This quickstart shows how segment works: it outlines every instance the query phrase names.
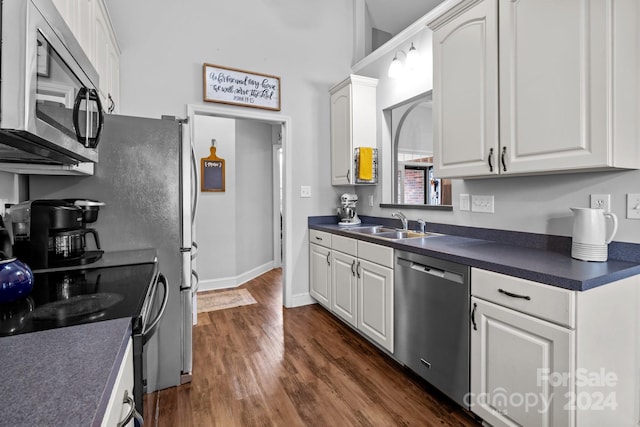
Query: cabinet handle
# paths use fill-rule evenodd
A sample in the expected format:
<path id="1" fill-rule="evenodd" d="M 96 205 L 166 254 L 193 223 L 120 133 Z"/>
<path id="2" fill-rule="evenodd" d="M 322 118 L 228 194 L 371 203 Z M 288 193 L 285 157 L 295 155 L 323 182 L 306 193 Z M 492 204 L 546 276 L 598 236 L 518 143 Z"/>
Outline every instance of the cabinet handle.
<path id="1" fill-rule="evenodd" d="M 347 174 L 347 180 L 350 184 L 351 182 L 350 173 L 350 169 L 348 169 Z"/>
<path id="2" fill-rule="evenodd" d="M 322 241 L 323 239 L 321 237 L 317 236 L 315 236 L 315 239 L 319 241 Z"/>
<path id="3" fill-rule="evenodd" d="M 355 268 L 356 262 L 354 259 L 351 266 L 352 275 L 354 276 L 356 275 Z"/>
<path id="4" fill-rule="evenodd" d="M 490 150 L 488 158 L 488 163 L 490 170 L 490 172 L 493 172 L 493 163 L 492 165 L 493 151 L 494 151 L 493 148 L 490 148 Z"/>
<path id="5" fill-rule="evenodd" d="M 358 261 L 356 269 L 358 279 L 359 278 L 361 277 L 361 268 L 360 261 Z"/>
<path id="6" fill-rule="evenodd" d="M 327 253 L 327 264 L 330 265 L 330 253 Z"/>
<path id="7" fill-rule="evenodd" d="M 420 362 L 428 368 L 431 369 L 431 364 L 423 358 L 420 358 Z"/>
<path id="8" fill-rule="evenodd" d="M 507 148 L 505 147 L 504 146 L 502 152 L 501 156 L 501 160 L 503 167 L 503 171 L 505 172 L 507 171 L 506 162 L 506 152 Z"/>
<path id="9" fill-rule="evenodd" d="M 473 307 L 471 314 L 471 321 L 473 326 L 473 330 L 477 330 L 477 325 L 475 319 L 475 313 L 477 308 L 477 304 L 475 303 L 474 302 Z"/>
<path id="10" fill-rule="evenodd" d="M 123 400 L 123 404 L 128 404 L 130 407 L 129 413 L 127 415 L 124 420 L 120 421 L 117 425 L 117 427 L 124 427 L 133 419 L 137 420 L 137 425 L 143 426 L 143 417 L 137 411 L 135 408 L 135 403 L 133 397 L 129 395 L 128 390 L 125 390 L 125 394 Z"/>
<path id="11" fill-rule="evenodd" d="M 502 289 L 498 289 L 498 292 L 510 297 L 523 299 L 527 300 L 531 300 L 531 297 L 526 295 L 522 295 L 516 294 L 506 291 Z"/>

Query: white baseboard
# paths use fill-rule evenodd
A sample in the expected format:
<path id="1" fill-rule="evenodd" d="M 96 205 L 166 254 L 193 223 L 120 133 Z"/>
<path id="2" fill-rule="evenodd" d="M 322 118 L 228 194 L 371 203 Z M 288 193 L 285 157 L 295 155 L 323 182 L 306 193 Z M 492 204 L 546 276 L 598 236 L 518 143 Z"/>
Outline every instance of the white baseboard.
<path id="1" fill-rule="evenodd" d="M 275 260 L 264 264 L 246 272 L 236 276 L 216 279 L 200 280 L 199 285 L 198 292 L 222 289 L 233 288 L 237 287 L 277 267 Z"/>
<path id="2" fill-rule="evenodd" d="M 305 293 L 301 294 L 297 294 L 292 296 L 291 301 L 291 305 L 286 307 L 288 308 L 292 308 L 302 306 L 309 305 L 317 303 L 317 301 L 311 297 L 309 293 Z"/>

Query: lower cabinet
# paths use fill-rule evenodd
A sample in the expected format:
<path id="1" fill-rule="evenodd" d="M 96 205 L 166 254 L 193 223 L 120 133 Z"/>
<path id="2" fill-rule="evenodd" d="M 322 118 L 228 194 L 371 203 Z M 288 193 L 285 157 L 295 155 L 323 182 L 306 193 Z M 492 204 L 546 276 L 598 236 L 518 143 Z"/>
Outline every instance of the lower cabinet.
<path id="1" fill-rule="evenodd" d="M 333 235 L 315 230 L 310 230 L 310 295 L 322 305 L 373 342 L 393 353 L 393 249 L 388 247 L 337 235 Z"/>
<path id="2" fill-rule="evenodd" d="M 393 269 L 360 258 L 357 267 L 358 312 L 357 328 L 370 339 L 389 351 L 393 353 L 393 318 L 393 286 L 394 282 Z"/>
<path id="3" fill-rule="evenodd" d="M 572 291 L 474 268 L 471 277 L 471 391 L 468 398 L 471 410 L 492 426 L 635 426 L 640 405 L 639 386 L 635 378 L 640 367 L 636 356 L 639 347 L 637 314 L 640 300 L 639 279 L 633 277 L 582 292 Z"/>
<path id="4" fill-rule="evenodd" d="M 310 295 L 322 305 L 330 309 L 331 287 L 331 249 L 311 242 L 309 246 L 310 256 Z"/>
<path id="5" fill-rule="evenodd" d="M 135 403 L 133 399 L 133 387 L 134 383 L 133 362 L 133 349 L 132 340 L 129 339 L 121 365 L 113 387 L 101 425 L 105 427 L 120 426 L 134 427 L 134 419 L 128 416 L 135 409 Z M 123 422 L 128 419 L 126 423 Z"/>

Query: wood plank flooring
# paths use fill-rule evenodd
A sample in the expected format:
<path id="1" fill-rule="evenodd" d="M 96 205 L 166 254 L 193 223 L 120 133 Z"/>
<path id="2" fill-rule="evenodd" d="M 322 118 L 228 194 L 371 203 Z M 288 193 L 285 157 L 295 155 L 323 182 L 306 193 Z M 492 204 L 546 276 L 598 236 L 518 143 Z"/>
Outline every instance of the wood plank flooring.
<path id="1" fill-rule="evenodd" d="M 281 269 L 275 269 L 243 285 L 256 298 L 257 304 L 198 314 L 198 324 L 194 329 L 194 355 L 193 378 L 191 383 L 145 395 L 145 426 L 443 426 L 479 426 L 478 422 L 468 413 L 419 378 L 407 371 L 317 304 L 290 309 L 282 308 Z"/>

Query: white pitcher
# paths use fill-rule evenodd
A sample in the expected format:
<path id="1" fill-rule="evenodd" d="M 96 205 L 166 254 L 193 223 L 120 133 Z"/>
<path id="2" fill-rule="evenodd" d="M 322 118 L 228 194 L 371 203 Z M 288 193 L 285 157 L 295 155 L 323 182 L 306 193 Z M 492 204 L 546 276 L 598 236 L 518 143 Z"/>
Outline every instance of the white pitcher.
<path id="1" fill-rule="evenodd" d="M 572 257 L 578 259 L 588 261 L 607 261 L 608 245 L 612 240 L 617 230 L 618 224 L 617 218 L 615 214 L 605 212 L 601 209 L 583 208 L 571 208 L 574 215 L 572 242 Z M 609 233 L 607 235 L 607 219 L 611 219 L 612 225 Z"/>

